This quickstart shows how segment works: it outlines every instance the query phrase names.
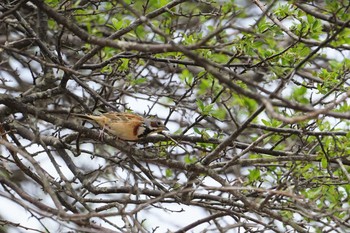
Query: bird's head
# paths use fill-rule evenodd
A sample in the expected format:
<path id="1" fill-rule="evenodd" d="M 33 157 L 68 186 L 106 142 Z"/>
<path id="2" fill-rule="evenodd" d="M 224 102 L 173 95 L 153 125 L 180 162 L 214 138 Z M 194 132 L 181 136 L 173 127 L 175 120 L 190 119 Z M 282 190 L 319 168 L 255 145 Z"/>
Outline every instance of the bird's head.
<path id="1" fill-rule="evenodd" d="M 138 126 L 137 133 L 138 137 L 141 138 L 153 133 L 160 133 L 160 132 L 168 130 L 168 129 L 163 123 L 163 122 L 158 119 L 150 119 L 148 118 L 144 120 L 143 124 L 139 127 Z"/>
<path id="2" fill-rule="evenodd" d="M 157 132 L 168 131 L 169 129 L 165 126 L 163 122 L 158 119 L 146 119 L 145 122 L 146 127 L 148 127 L 149 128 L 151 132 Z"/>

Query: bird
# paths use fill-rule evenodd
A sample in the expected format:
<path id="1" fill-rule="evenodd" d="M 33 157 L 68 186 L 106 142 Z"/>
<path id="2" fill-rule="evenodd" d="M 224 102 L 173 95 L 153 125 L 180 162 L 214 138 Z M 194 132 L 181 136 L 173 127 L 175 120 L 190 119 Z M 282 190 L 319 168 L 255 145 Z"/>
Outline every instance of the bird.
<path id="1" fill-rule="evenodd" d="M 81 118 L 97 123 L 102 129 L 101 136 L 102 136 L 105 129 L 110 135 L 116 136 L 118 140 L 119 139 L 126 141 L 136 141 L 141 139 L 153 133 L 159 133 L 163 131 L 167 131 L 169 129 L 161 121 L 157 119 L 145 118 L 137 114 L 132 113 L 120 112 L 107 112 L 100 115 L 80 114 L 74 113 L 71 115 Z"/>

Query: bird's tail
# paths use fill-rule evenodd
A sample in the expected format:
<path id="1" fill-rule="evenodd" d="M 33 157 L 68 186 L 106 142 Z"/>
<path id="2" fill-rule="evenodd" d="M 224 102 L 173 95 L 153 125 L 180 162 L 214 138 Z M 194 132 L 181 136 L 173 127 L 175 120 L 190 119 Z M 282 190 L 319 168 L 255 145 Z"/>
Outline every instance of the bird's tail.
<path id="1" fill-rule="evenodd" d="M 76 117 L 88 120 L 93 120 L 90 115 L 85 114 L 71 113 L 71 115 Z"/>

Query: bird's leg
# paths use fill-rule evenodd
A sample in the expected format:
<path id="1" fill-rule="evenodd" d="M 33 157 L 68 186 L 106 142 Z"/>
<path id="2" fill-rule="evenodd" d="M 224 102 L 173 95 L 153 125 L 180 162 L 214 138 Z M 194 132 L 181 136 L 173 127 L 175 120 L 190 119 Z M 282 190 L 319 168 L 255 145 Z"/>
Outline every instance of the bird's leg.
<path id="1" fill-rule="evenodd" d="M 99 130 L 99 138 L 102 142 L 104 139 L 104 133 L 106 125 L 104 125 L 102 129 Z"/>

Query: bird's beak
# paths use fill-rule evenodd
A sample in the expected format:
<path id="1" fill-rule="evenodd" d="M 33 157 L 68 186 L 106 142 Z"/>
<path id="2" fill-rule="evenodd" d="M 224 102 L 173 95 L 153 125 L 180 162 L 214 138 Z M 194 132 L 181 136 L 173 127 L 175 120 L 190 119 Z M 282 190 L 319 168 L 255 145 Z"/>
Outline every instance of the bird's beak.
<path id="1" fill-rule="evenodd" d="M 169 130 L 165 125 L 164 127 L 163 125 L 162 130 L 166 131 L 170 131 Z"/>

